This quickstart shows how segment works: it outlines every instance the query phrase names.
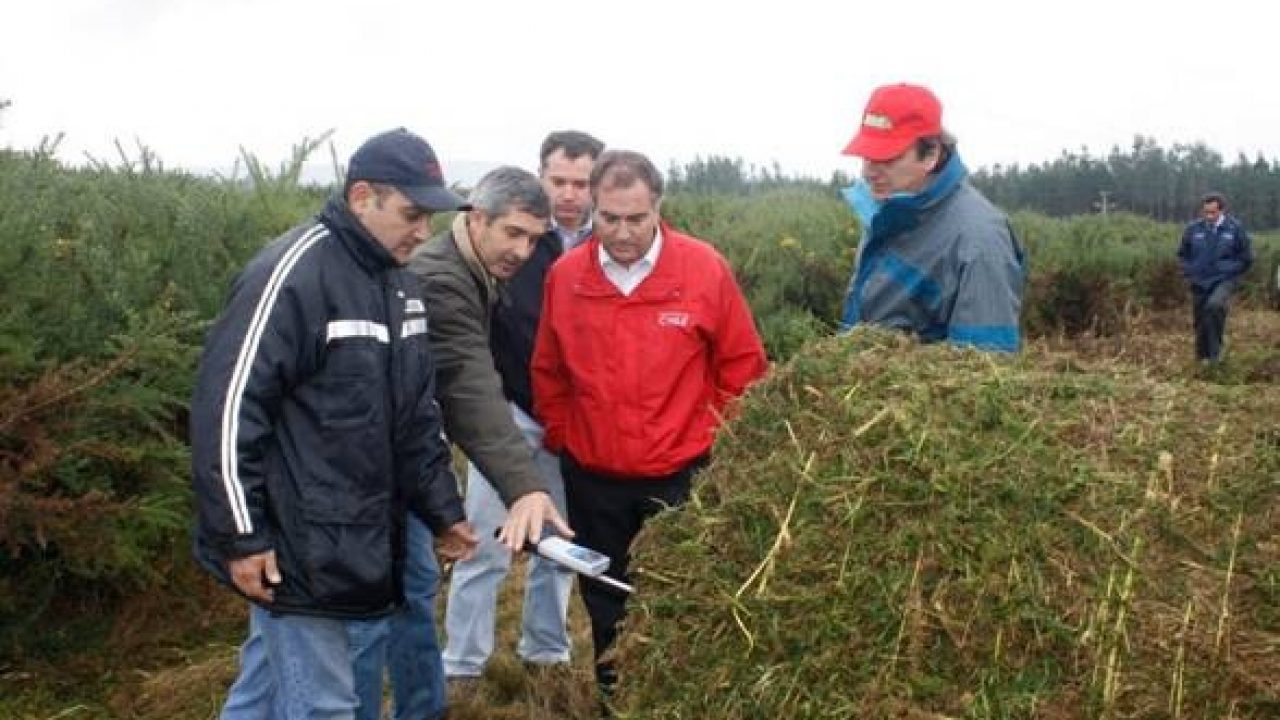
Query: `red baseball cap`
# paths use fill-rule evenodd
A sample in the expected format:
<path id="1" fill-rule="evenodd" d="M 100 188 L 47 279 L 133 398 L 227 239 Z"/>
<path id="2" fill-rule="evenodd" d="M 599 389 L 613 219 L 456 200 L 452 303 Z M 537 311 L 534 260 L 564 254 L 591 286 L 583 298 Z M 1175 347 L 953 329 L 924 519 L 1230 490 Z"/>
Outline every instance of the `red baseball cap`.
<path id="1" fill-rule="evenodd" d="M 843 150 L 843 154 L 852 155 L 879 162 L 890 160 L 902 154 L 919 138 L 942 135 L 941 105 L 936 96 L 926 87 L 902 83 L 878 87 L 873 92 L 864 111 L 858 132 Z"/>

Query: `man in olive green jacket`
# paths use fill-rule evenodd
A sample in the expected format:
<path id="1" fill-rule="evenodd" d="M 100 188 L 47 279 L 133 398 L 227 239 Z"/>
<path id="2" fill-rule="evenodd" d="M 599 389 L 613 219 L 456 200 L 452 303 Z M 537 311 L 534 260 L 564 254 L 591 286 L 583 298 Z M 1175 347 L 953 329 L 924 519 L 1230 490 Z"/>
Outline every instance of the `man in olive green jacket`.
<path id="1" fill-rule="evenodd" d="M 533 453 L 514 422 L 493 358 L 490 343 L 490 320 L 498 295 L 497 282 L 511 278 L 529 257 L 538 238 L 546 232 L 550 211 L 547 196 L 536 176 L 513 167 L 502 167 L 484 176 L 471 195 L 471 209 L 455 217 L 451 230 L 424 244 L 410 259 L 409 269 L 425 281 L 429 337 L 437 362 L 437 398 L 442 406 L 445 432 L 491 480 L 509 509 L 525 494 L 545 487 L 532 461 Z"/>
<path id="2" fill-rule="evenodd" d="M 532 253 L 535 243 L 549 228 L 550 202 L 537 176 L 514 167 L 501 167 L 485 175 L 470 195 L 470 209 L 456 217 L 450 230 L 416 249 L 407 268 L 423 279 L 429 338 L 436 365 L 436 398 L 441 406 L 445 433 L 490 480 L 509 511 L 501 539 L 512 550 L 521 549 L 526 538 L 540 539 L 544 519 L 563 537 L 573 534 L 560 515 L 534 462 L 534 451 L 516 426 L 490 348 L 490 320 L 498 295 L 498 282 L 511 278 Z M 403 572 L 407 604 L 394 620 L 388 658 L 397 718 L 439 718 L 444 712 L 444 672 L 435 630 L 434 605 L 440 574 L 430 553 L 414 552 L 415 543 L 426 543 L 426 527 L 409 519 L 409 552 Z M 490 528 L 477 527 L 477 532 L 491 532 Z"/>

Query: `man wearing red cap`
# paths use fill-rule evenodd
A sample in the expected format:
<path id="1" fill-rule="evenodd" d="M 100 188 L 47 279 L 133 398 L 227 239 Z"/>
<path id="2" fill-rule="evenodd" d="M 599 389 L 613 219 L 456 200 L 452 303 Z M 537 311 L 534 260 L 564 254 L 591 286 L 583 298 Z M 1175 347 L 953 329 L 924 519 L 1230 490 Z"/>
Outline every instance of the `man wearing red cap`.
<path id="1" fill-rule="evenodd" d="M 1015 352 L 1020 346 L 1019 317 L 1025 274 L 1024 257 L 1006 217 L 966 181 L 967 171 L 956 151 L 956 140 L 942 127 L 942 105 L 931 91 L 918 85 L 898 84 L 876 88 L 867 104 L 858 132 L 843 152 L 863 159 L 862 178 L 843 193 L 864 227 L 857 264 L 841 317 L 842 331 L 862 322 L 910 331 L 926 342 L 942 340 L 992 351 Z"/>

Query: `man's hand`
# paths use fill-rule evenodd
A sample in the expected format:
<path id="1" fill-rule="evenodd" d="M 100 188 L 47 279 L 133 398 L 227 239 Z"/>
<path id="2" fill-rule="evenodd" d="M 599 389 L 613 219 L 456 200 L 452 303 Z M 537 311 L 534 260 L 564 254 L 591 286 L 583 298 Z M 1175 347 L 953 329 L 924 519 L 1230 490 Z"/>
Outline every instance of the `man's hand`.
<path id="1" fill-rule="evenodd" d="M 453 562 L 471 559 L 474 555 L 479 540 L 470 522 L 457 522 L 437 537 L 437 548 L 439 553 L 446 561 Z"/>
<path id="2" fill-rule="evenodd" d="M 506 522 L 500 532 L 498 538 L 501 543 L 514 552 L 522 550 L 527 540 L 537 541 L 542 538 L 544 522 L 550 523 L 556 532 L 567 539 L 574 534 L 557 510 L 549 494 L 543 490 L 522 495 L 509 509 Z"/>
<path id="3" fill-rule="evenodd" d="M 282 580 L 277 564 L 274 550 L 269 550 L 264 552 L 228 561 L 227 566 L 231 578 L 237 589 L 250 598 L 269 604 L 273 602 L 274 596 L 272 587 L 279 584 Z"/>

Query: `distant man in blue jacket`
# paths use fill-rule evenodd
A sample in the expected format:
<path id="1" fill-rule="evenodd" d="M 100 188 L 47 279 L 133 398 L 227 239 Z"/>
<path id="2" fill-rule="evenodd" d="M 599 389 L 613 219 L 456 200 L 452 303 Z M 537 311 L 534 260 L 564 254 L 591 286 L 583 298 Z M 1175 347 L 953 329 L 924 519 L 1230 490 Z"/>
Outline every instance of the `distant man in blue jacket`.
<path id="1" fill-rule="evenodd" d="M 1192 295 L 1196 358 L 1201 362 L 1214 363 L 1221 360 L 1223 339 L 1231 295 L 1238 281 L 1250 268 L 1254 258 L 1249 237 L 1239 220 L 1227 214 L 1227 202 L 1224 195 L 1215 192 L 1204 195 L 1201 205 L 1201 217 L 1187 226 L 1183 234 L 1178 253 L 1183 275 L 1189 282 Z"/>
<path id="2" fill-rule="evenodd" d="M 991 351 L 1016 352 L 1020 345 L 1019 317 L 1025 277 L 1025 258 L 1006 217 L 966 181 L 967 171 L 956 151 L 956 141 L 942 126 L 942 106 L 931 90 L 917 85 L 897 84 L 876 88 L 866 106 L 858 132 L 843 152 L 863 159 L 862 178 L 843 193 L 862 223 L 863 234 L 858 251 L 858 261 L 843 308 L 841 330 L 865 323 L 907 330 L 926 342 L 941 340 Z"/>

